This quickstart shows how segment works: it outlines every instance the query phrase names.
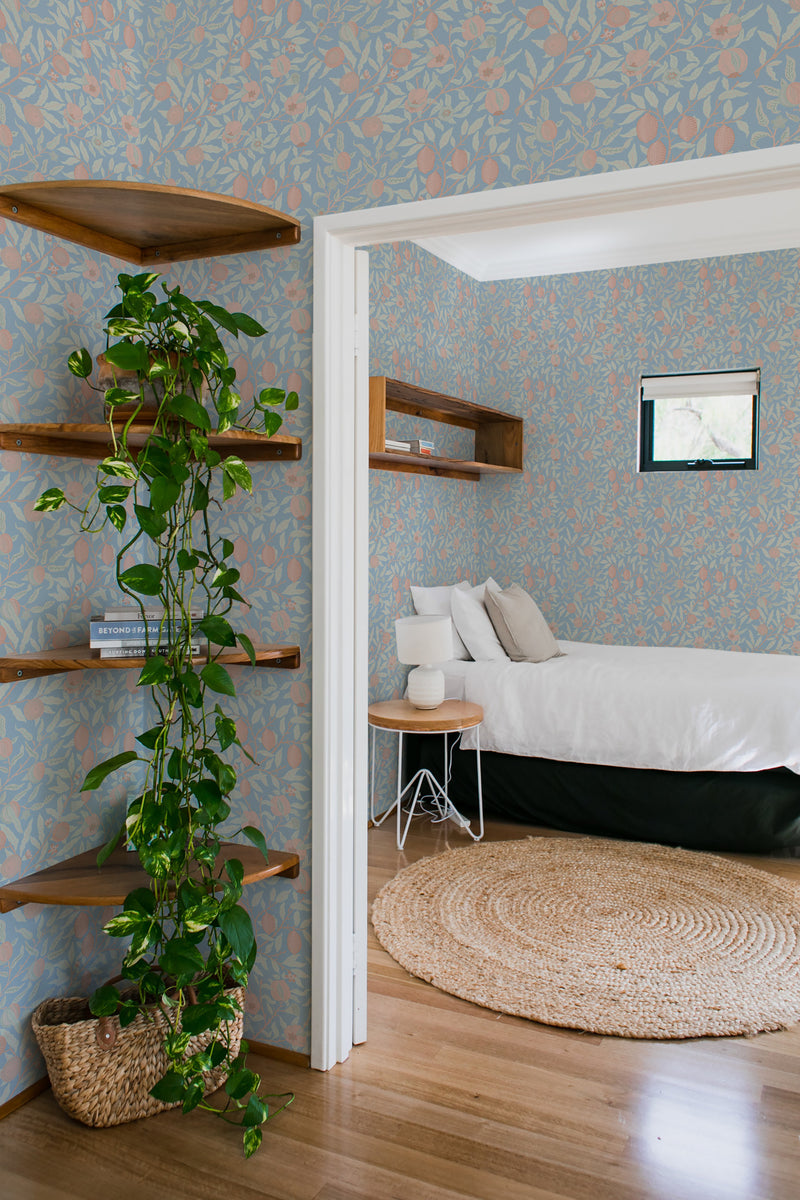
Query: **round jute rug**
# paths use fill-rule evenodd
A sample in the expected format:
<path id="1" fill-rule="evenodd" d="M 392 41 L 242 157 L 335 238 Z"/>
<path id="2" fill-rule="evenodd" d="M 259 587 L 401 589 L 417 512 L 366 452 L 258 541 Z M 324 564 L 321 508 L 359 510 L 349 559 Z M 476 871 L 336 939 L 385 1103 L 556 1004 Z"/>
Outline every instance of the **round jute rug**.
<path id="1" fill-rule="evenodd" d="M 373 904 L 372 920 L 379 942 L 406 970 L 443 990 L 483 1006 L 548 1024 L 625 1037 L 660 1039 L 750 1034 L 787 1027 L 800 1020 L 800 887 L 763 871 L 706 853 L 595 838 L 534 837 L 521 840 L 480 844 L 426 858 L 404 869 L 383 888 Z"/>

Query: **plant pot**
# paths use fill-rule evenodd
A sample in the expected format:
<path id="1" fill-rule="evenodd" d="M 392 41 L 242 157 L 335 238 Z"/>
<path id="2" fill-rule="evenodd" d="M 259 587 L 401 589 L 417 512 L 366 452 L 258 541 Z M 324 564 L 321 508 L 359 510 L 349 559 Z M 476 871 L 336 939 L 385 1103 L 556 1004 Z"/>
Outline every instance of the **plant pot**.
<path id="1" fill-rule="evenodd" d="M 141 392 L 143 411 L 159 407 L 164 395 L 164 383 L 160 380 L 152 382 L 140 379 L 138 373 L 134 370 L 120 368 L 109 363 L 105 355 L 101 353 L 96 357 L 97 371 L 97 384 L 104 392 L 115 387 L 120 387 L 133 392 Z M 208 381 L 204 378 L 198 402 L 206 408 L 210 395 Z M 175 355 L 171 352 L 170 361 L 174 363 Z"/>
<path id="2" fill-rule="evenodd" d="M 79 997 L 63 997 L 44 1000 L 32 1015 L 32 1027 L 44 1058 L 55 1098 L 69 1116 L 91 1127 L 107 1127 L 143 1118 L 177 1106 L 151 1097 L 149 1091 L 167 1071 L 169 1065 L 161 1045 L 168 1025 L 162 1011 L 156 1004 L 139 1013 L 131 1024 L 122 1029 L 117 1016 L 99 1018 L 89 1015 L 87 999 Z M 224 992 L 237 1000 L 241 1010 L 230 1024 L 231 1059 L 238 1053 L 243 1031 L 244 988 L 236 987 Z M 220 1088 L 228 1075 L 224 1065 L 205 1074 L 206 1095 Z M 212 1033 L 203 1033 L 191 1038 L 186 1054 L 190 1055 L 206 1048 L 212 1039 Z"/>

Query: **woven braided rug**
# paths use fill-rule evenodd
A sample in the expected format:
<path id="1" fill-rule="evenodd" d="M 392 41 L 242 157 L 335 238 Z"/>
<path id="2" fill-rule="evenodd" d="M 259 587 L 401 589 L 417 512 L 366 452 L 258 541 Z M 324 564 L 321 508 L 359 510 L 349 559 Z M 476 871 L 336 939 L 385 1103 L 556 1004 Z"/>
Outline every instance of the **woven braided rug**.
<path id="1" fill-rule="evenodd" d="M 540 837 L 470 846 L 427 858 L 404 869 L 382 889 L 373 906 L 372 920 L 379 942 L 406 970 L 445 991 L 488 1008 L 554 1025 L 625 1037 L 661 1039 L 748 1034 L 787 1027 L 800 1020 L 800 887 L 760 870 L 706 853 L 595 838 Z"/>

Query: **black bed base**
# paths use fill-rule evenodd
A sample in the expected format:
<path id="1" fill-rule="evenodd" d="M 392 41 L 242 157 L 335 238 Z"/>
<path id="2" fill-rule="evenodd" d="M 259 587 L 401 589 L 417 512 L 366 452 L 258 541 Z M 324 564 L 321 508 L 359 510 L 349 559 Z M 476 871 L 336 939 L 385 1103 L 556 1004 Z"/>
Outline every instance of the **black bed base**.
<path id="1" fill-rule="evenodd" d="M 763 854 L 800 845 L 800 776 L 784 768 L 764 772 L 742 773 L 704 772 L 690 773 L 588 765 L 488 752 L 481 753 L 484 815 L 500 820 L 545 826 L 565 831 L 660 843 L 694 849 Z M 452 754 L 453 767 L 449 793 L 458 809 L 468 814 L 477 811 L 476 752 L 457 749 Z M 443 748 L 440 736 L 407 736 L 406 741 L 406 769 L 409 775 L 420 766 L 428 766 L 438 779 L 442 772 Z"/>

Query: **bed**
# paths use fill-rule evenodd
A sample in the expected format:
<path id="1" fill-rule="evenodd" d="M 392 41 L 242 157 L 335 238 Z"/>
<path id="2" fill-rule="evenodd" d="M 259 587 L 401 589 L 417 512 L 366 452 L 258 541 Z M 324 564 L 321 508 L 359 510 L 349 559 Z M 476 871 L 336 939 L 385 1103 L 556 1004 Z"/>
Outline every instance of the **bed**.
<path id="1" fill-rule="evenodd" d="M 559 641 L 561 655 L 544 662 L 454 661 L 445 665 L 447 695 L 480 703 L 486 715 L 480 732 L 485 811 L 488 816 L 580 832 L 653 841 L 699 849 L 763 853 L 800 845 L 800 658 L 790 655 L 664 647 L 638 647 Z M 475 796 L 475 754 L 454 752 L 451 791 L 458 808 L 469 810 Z M 442 761 L 438 738 L 408 739 L 409 766 Z M 462 750 L 475 750 L 475 731 L 464 732 Z"/>

